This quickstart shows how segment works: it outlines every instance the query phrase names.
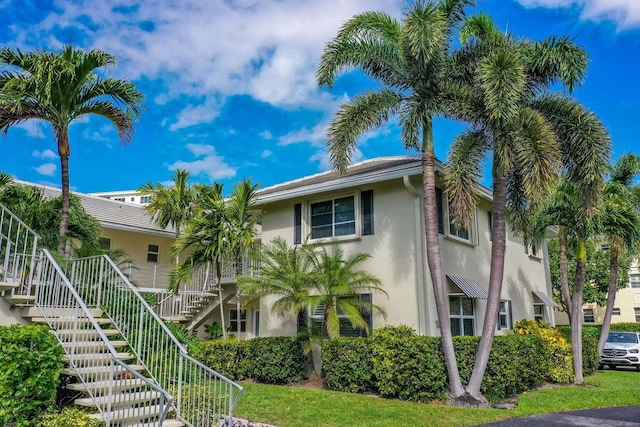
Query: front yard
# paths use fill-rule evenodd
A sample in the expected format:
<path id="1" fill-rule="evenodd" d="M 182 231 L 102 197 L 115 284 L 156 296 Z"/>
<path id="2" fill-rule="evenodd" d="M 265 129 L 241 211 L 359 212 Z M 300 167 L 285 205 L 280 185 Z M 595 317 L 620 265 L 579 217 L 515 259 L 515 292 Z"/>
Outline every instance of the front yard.
<path id="1" fill-rule="evenodd" d="M 592 408 L 640 404 L 640 398 L 637 391 L 640 381 L 640 372 L 622 371 L 603 371 L 586 378 L 587 387 L 554 386 L 522 394 L 517 399 L 517 406 L 512 409 L 483 410 L 449 407 L 435 404 L 415 403 L 386 399 L 370 396 L 291 386 L 275 386 L 251 383 L 244 383 L 245 390 L 235 415 L 255 421 L 268 423 L 281 427 L 335 427 L 404 426 L 427 425 L 431 427 L 442 426 L 469 426 L 514 417 L 518 417 L 547 412 L 556 412 Z"/>

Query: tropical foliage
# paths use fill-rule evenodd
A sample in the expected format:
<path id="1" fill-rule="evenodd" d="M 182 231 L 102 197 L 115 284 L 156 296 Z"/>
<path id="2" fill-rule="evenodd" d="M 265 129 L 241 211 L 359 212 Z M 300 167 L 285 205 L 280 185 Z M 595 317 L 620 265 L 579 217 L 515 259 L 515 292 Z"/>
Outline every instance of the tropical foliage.
<path id="1" fill-rule="evenodd" d="M 85 51 L 67 45 L 59 54 L 45 51 L 24 52 L 5 47 L 0 50 L 0 132 L 5 134 L 13 127 L 31 119 L 42 120 L 50 125 L 60 158 L 62 198 L 57 251 L 61 254 L 65 252 L 70 210 L 69 175 L 69 157 L 71 153 L 69 137 L 69 126 L 74 121 L 88 115 L 97 115 L 105 118 L 116 127 L 120 141 L 127 145 L 133 136 L 134 124 L 142 109 L 142 95 L 130 81 L 101 77 L 97 71 L 115 64 L 116 57 L 97 49 Z"/>

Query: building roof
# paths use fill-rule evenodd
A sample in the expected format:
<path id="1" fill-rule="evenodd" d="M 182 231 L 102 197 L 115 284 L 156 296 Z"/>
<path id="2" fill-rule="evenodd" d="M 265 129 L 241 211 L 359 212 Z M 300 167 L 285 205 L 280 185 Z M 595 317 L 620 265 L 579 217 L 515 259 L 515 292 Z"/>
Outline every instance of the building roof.
<path id="1" fill-rule="evenodd" d="M 329 171 L 309 176 L 264 188 L 259 191 L 258 204 L 271 202 L 303 196 L 325 191 L 332 191 L 373 182 L 377 182 L 414 175 L 422 175 L 421 155 L 406 155 L 401 156 L 381 157 L 356 163 L 350 166 L 345 175 L 341 175 L 334 171 Z M 481 195 L 490 200 L 492 198 L 490 189 L 480 186 Z M 436 160 L 436 173 L 444 173 L 444 165 Z"/>
<path id="2" fill-rule="evenodd" d="M 150 218 L 145 212 L 143 206 L 139 205 L 116 201 L 105 198 L 72 191 L 71 193 L 78 197 L 87 213 L 96 218 L 104 228 L 121 230 L 132 231 L 169 237 L 175 237 L 175 233 L 171 227 L 163 229 L 155 225 Z M 37 187 L 43 189 L 45 197 L 57 197 L 61 195 L 61 190 L 56 188 L 33 183 L 15 180 L 17 183 Z"/>

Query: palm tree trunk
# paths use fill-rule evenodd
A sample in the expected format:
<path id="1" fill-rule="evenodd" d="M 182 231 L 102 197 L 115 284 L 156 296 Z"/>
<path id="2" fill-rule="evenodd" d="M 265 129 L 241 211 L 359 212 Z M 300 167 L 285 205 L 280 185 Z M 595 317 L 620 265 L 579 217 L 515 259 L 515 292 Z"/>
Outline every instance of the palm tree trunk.
<path id="1" fill-rule="evenodd" d="M 453 343 L 447 302 L 442 277 L 438 230 L 438 220 L 436 208 L 435 185 L 435 156 L 433 148 L 432 122 L 428 120 L 423 127 L 422 164 L 424 203 L 424 215 L 427 249 L 427 261 L 430 273 L 440 328 L 444 356 L 448 374 L 450 390 L 450 396 L 455 399 L 464 395 L 464 391 L 458 370 Z"/>
<path id="2" fill-rule="evenodd" d="M 475 363 L 470 380 L 467 387 L 467 391 L 473 398 L 482 399 L 480 389 L 486 369 L 495 333 L 500 304 L 501 291 L 503 280 L 506 239 L 505 209 L 506 201 L 506 180 L 504 176 L 494 173 L 493 184 L 492 238 L 491 255 L 491 265 L 487 305 L 483 325 L 482 335 L 479 344 Z M 494 171 L 497 166 L 494 161 Z"/>
<path id="3" fill-rule="evenodd" d="M 584 381 L 582 365 L 582 325 L 583 319 L 582 312 L 583 296 L 586 268 L 586 240 L 582 237 L 578 235 L 576 253 L 576 271 L 573 298 L 571 304 L 571 329 L 573 360 L 575 379 L 574 385 L 583 385 Z"/>
<path id="4" fill-rule="evenodd" d="M 571 297 L 569 289 L 568 280 L 567 251 L 567 237 L 563 226 L 558 226 L 559 257 L 559 262 L 560 280 L 561 290 L 566 311 L 568 315 L 570 325 L 572 324 L 571 307 Z"/>
<path id="5" fill-rule="evenodd" d="M 222 283 L 221 278 L 222 274 L 221 269 L 221 262 L 217 258 L 215 262 L 216 266 L 216 270 L 217 282 L 219 297 L 220 315 L 222 328 L 223 338 L 226 340 L 228 337 L 224 314 L 223 293 Z"/>
<path id="6" fill-rule="evenodd" d="M 610 249 L 609 283 L 606 308 L 600 337 L 598 344 L 598 352 L 601 353 L 607 340 L 608 335 L 610 331 L 611 321 L 617 291 L 618 269 L 618 257 L 619 259 L 618 246 L 612 243 Z"/>
<path id="7" fill-rule="evenodd" d="M 57 252 L 62 255 L 64 255 L 66 250 L 66 238 L 68 227 L 70 203 L 69 182 L 69 155 L 60 154 L 62 198 L 62 207 Z"/>

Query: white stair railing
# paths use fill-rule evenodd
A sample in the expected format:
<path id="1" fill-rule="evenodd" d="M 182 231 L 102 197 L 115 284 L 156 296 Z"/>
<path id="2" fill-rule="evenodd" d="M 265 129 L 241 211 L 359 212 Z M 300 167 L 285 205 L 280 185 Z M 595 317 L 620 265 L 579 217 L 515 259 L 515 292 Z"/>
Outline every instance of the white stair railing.
<path id="1" fill-rule="evenodd" d="M 126 342 L 110 340 L 89 307 L 85 303 L 82 296 L 73 286 L 49 252 L 43 248 L 38 265 L 35 298 L 35 305 L 41 312 L 45 321 L 55 333 L 66 353 L 65 359 L 70 367 L 62 372 L 75 377 L 79 381 L 66 387 L 87 393 L 100 413 L 100 418 L 109 426 L 138 422 L 157 423 L 160 427 L 172 408 L 173 396 L 154 381 L 142 375 L 144 368 L 126 363 L 120 357 L 125 353 L 117 353 L 115 345 L 126 346 Z"/>
<path id="2" fill-rule="evenodd" d="M 175 397 L 174 405 L 178 419 L 190 426 L 199 426 L 232 425 L 234 410 L 243 390 L 241 386 L 199 362 L 189 355 L 187 350 L 175 337 L 166 325 L 110 258 L 106 256 L 100 256 L 74 260 L 71 264 L 71 278 L 73 284 L 89 308 L 103 309 L 115 326 L 130 345 L 139 365 L 144 366 L 146 371 L 162 389 L 171 391 Z"/>
<path id="3" fill-rule="evenodd" d="M 4 291 L 13 295 L 21 295 L 28 296 L 32 294 L 31 286 L 33 281 L 34 273 L 36 268 L 37 248 L 39 237 L 34 231 L 2 204 L 0 202 L 0 281 L 7 283 L 16 283 L 13 289 Z"/>

